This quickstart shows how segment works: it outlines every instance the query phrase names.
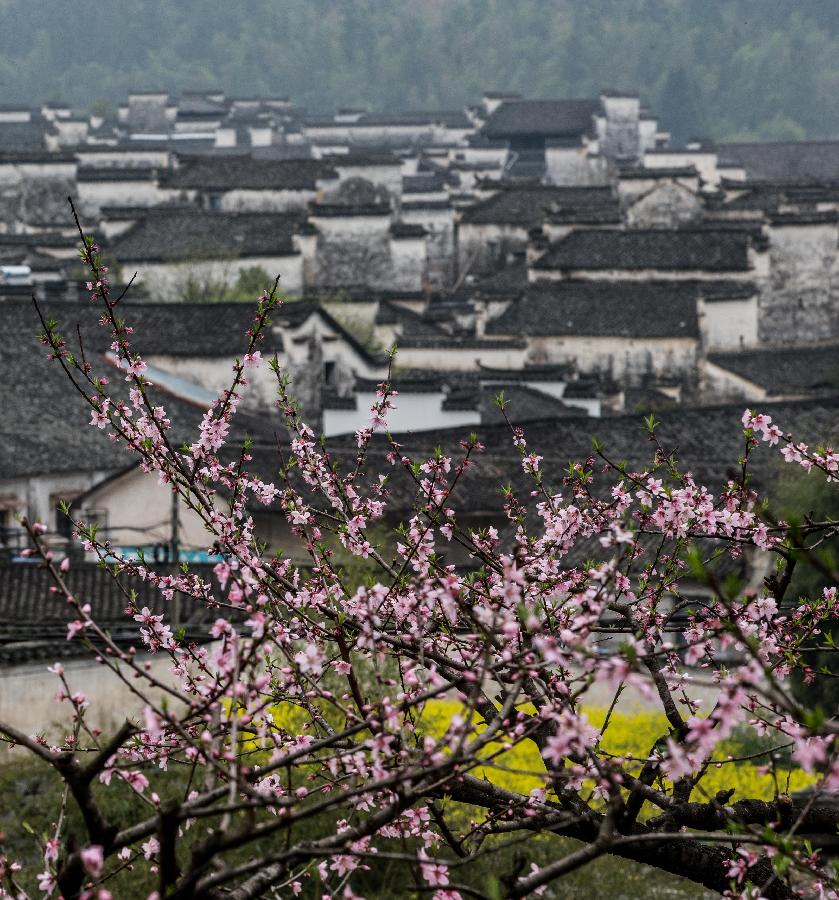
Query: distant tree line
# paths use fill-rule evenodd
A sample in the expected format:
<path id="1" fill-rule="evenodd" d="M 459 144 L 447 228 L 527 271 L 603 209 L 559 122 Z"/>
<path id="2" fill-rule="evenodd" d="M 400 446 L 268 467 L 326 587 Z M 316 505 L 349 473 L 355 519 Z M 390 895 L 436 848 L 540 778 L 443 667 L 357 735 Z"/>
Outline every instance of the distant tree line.
<path id="1" fill-rule="evenodd" d="M 0 97 L 4 103 L 60 99 L 86 109 L 96 98 L 114 103 L 133 89 L 165 88 L 172 91 L 218 87 L 233 95 L 286 94 L 311 110 L 326 111 L 338 106 L 362 106 L 378 109 L 422 109 L 459 106 L 478 99 L 484 89 L 514 91 L 529 96 L 587 96 L 604 87 L 636 89 L 679 139 L 698 133 L 722 139 L 789 139 L 836 136 L 839 126 L 839 22 L 835 0 L 700 0 L 424 0 L 420 3 L 367 0 L 242 0 L 232 6 L 221 0 L 146 1 L 112 0 L 104 6 L 60 0 L 0 0 Z"/>

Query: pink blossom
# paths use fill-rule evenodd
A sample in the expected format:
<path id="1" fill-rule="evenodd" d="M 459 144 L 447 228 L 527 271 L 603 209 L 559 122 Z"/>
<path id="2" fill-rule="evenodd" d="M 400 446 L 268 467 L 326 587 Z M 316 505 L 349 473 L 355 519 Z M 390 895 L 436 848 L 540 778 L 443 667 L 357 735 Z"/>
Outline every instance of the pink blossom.
<path id="1" fill-rule="evenodd" d="M 86 872 L 93 878 L 99 878 L 103 870 L 104 862 L 103 846 L 99 845 L 90 845 L 82 850 L 80 853 L 81 860 Z"/>

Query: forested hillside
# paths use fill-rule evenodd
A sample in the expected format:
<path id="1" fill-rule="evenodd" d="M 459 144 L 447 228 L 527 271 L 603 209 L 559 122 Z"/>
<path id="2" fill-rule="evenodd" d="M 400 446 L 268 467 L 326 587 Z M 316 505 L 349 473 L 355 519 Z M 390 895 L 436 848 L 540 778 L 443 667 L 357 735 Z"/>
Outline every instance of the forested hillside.
<path id="1" fill-rule="evenodd" d="M 109 0 L 105 5 L 84 0 L 0 0 L 0 104 L 61 99 L 86 108 L 96 99 L 119 100 L 131 89 L 164 87 L 174 91 L 218 86 L 233 95 L 286 94 L 312 110 L 325 111 L 340 105 L 361 105 L 375 109 L 416 109 L 457 106 L 477 100 L 484 89 L 515 91 L 530 96 L 588 96 L 602 87 L 635 88 L 678 137 L 699 133 L 727 139 L 835 137 L 839 132 L 839 5 L 835 0 L 419 0 L 145 0 Z"/>

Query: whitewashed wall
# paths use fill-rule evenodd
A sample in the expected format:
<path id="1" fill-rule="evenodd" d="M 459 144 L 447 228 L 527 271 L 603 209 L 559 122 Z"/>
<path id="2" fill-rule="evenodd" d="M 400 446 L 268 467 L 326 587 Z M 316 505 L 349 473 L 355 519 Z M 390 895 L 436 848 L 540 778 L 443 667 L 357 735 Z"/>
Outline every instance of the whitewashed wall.
<path id="1" fill-rule="evenodd" d="M 136 181 L 90 181 L 82 180 L 77 183 L 77 195 L 82 208 L 89 212 L 97 213 L 103 206 L 130 206 L 149 207 L 160 203 L 162 199 L 155 180 L 141 179 Z"/>
<path id="2" fill-rule="evenodd" d="M 446 395 L 440 392 L 399 393 L 395 401 L 396 409 L 389 412 L 388 427 L 392 432 L 420 431 L 451 427 L 480 424 L 480 413 L 476 410 L 442 410 L 442 404 Z M 325 436 L 352 433 L 369 425 L 370 410 L 376 398 L 374 392 L 358 392 L 356 396 L 357 408 L 353 410 L 339 409 L 325 409 L 323 419 Z"/>
<path id="3" fill-rule="evenodd" d="M 275 257 L 252 256 L 220 261 L 152 262 L 125 259 L 121 260 L 124 270 L 139 271 L 138 281 L 146 287 L 152 299 L 166 302 L 177 300 L 181 289 L 191 274 L 200 279 L 224 280 L 229 281 L 235 280 L 241 270 L 258 266 L 264 268 L 272 277 L 280 274 L 280 288 L 284 293 L 297 294 L 302 293 L 303 281 L 303 267 L 301 254 Z"/>
<path id="4" fill-rule="evenodd" d="M 68 703 L 56 703 L 55 696 L 61 686 L 55 675 L 47 671 L 51 660 L 0 669 L 3 689 L 0 693 L 0 719 L 28 734 L 43 733 L 58 739 L 72 730 Z M 121 680 L 91 656 L 61 661 L 72 692 L 82 691 L 90 703 L 85 720 L 90 728 L 99 727 L 108 735 L 117 729 L 127 717 L 141 718 L 143 705 Z M 137 654 L 136 659 L 140 665 L 148 665 L 148 672 L 164 683 L 172 683 L 171 661 L 168 656 Z M 0 752 L 0 759 L 24 759 L 25 750 L 8 751 L 5 746 Z M 165 692 L 151 689 L 149 696 L 162 701 Z"/>
<path id="5" fill-rule="evenodd" d="M 75 161 L 26 162 L 2 161 L 0 165 L 0 184 L 16 184 L 25 179 L 65 179 L 72 180 L 76 179 L 77 166 Z"/>
<path id="6" fill-rule="evenodd" d="M 575 363 L 581 374 L 606 374 L 618 379 L 636 380 L 645 374 L 689 376 L 695 371 L 698 348 L 694 338 L 630 338 L 610 336 L 551 336 L 551 337 L 527 337 L 531 360 L 540 363 Z"/>
<path id="7" fill-rule="evenodd" d="M 525 247 L 527 242 L 527 229 L 522 226 L 503 224 L 462 222 L 457 224 L 458 272 L 482 273 L 494 270 L 510 251 L 519 250 Z"/>
<path id="8" fill-rule="evenodd" d="M 529 282 L 559 281 L 567 279 L 582 279 L 600 281 L 635 281 L 644 282 L 652 280 L 663 281 L 679 281 L 684 280 L 697 281 L 751 281 L 768 275 L 768 254 L 753 255 L 750 251 L 750 257 L 754 264 L 753 268 L 745 271 L 729 271 L 648 269 L 642 270 L 620 269 L 598 269 L 594 270 L 582 269 L 528 269 L 528 278 Z"/>
<path id="9" fill-rule="evenodd" d="M 224 192 L 221 196 L 221 209 L 226 212 L 261 211 L 274 211 L 279 212 L 306 209 L 309 202 L 313 201 L 316 196 L 316 190 L 264 190 L 236 189 Z"/>
<path id="10" fill-rule="evenodd" d="M 603 157 L 591 155 L 588 147 L 555 147 L 547 146 L 545 153 L 547 181 L 556 185 L 601 185 L 610 183 L 607 164 Z"/>
<path id="11" fill-rule="evenodd" d="M 523 348 L 492 348 L 487 346 L 473 347 L 465 344 L 458 347 L 399 347 L 397 359 L 399 366 L 405 368 L 427 368 L 433 370 L 476 371 L 481 365 L 500 368 L 522 368 L 525 362 L 527 351 Z"/>
<path id="12" fill-rule="evenodd" d="M 759 312 L 757 295 L 747 299 L 709 302 L 701 299 L 698 304 L 699 323 L 706 351 L 729 350 L 744 347 L 754 347 L 758 342 Z"/>

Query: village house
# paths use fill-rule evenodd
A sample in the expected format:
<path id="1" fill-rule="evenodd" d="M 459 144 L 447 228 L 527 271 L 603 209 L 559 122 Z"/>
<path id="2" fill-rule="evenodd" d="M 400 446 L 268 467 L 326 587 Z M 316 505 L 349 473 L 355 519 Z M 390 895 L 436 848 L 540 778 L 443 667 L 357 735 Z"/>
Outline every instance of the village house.
<path id="1" fill-rule="evenodd" d="M 456 215 L 458 262 L 458 272 L 474 274 L 502 268 L 513 254 L 526 248 L 530 231 L 543 225 L 547 217 L 557 214 L 576 213 L 591 213 L 595 209 L 598 216 L 608 211 L 610 224 L 620 224 L 620 213 L 612 188 L 608 186 L 589 188 L 570 186 L 547 186 L 537 182 L 521 183 L 484 182 L 480 185 L 487 197 L 463 208 Z"/>
<path id="2" fill-rule="evenodd" d="M 335 184 L 339 174 L 328 161 L 255 159 L 247 155 L 177 157 L 177 166 L 161 176 L 160 189 L 165 200 L 193 203 L 205 210 L 227 212 L 283 212 L 291 210 L 305 210 L 320 192 Z"/>
<path id="3" fill-rule="evenodd" d="M 231 286 L 243 270 L 259 268 L 273 277 L 279 276 L 284 293 L 300 295 L 303 288 L 303 258 L 295 237 L 311 228 L 300 214 L 255 212 L 243 213 L 208 212 L 191 207 L 161 207 L 150 209 L 146 215 L 110 242 L 109 250 L 125 269 L 139 272 L 139 282 L 147 293 L 157 300 L 174 301 L 188 295 L 190 289 L 212 291 Z"/>

